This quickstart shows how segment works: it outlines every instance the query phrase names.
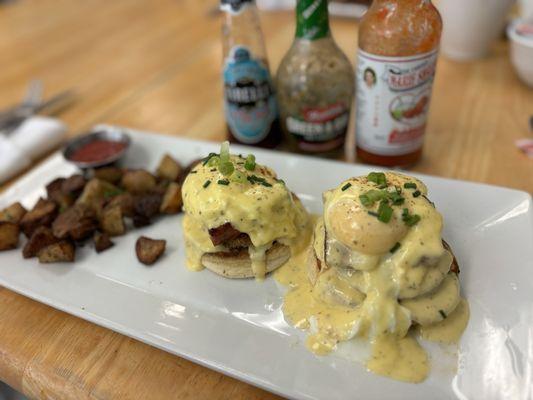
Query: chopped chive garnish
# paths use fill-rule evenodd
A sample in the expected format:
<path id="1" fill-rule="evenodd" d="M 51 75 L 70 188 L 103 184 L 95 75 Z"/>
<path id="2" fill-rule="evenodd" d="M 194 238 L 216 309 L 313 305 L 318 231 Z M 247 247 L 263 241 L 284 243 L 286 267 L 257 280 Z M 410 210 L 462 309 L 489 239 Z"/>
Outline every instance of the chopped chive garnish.
<path id="1" fill-rule="evenodd" d="M 246 159 L 246 161 L 244 165 L 245 169 L 249 171 L 254 171 L 256 166 L 255 160 L 255 156 L 253 154 L 249 154 Z"/>
<path id="2" fill-rule="evenodd" d="M 218 155 L 215 153 L 209 153 L 209 155 L 205 158 L 204 159 L 202 163 L 203 166 L 204 164 L 204 166 L 214 157 Z"/>
<path id="3" fill-rule="evenodd" d="M 401 246 L 402 245 L 398 242 L 390 249 L 390 253 L 395 253 Z"/>
<path id="4" fill-rule="evenodd" d="M 422 194 L 421 193 L 419 190 L 415 190 L 417 191 L 413 192 L 413 197 L 417 198 L 418 197 Z"/>
<path id="5" fill-rule="evenodd" d="M 369 182 L 371 182 L 375 183 L 380 186 L 386 187 L 387 185 L 386 177 L 384 173 L 380 172 L 372 172 L 368 174 L 367 178 Z"/>
<path id="6" fill-rule="evenodd" d="M 359 198 L 362 204 L 366 207 L 371 207 L 375 202 L 386 199 L 388 195 L 388 192 L 384 191 L 376 190 L 371 190 L 359 196 Z"/>
<path id="7" fill-rule="evenodd" d="M 203 185 L 203 188 L 207 188 L 211 183 L 211 182 L 210 180 L 206 180 Z"/>
<path id="8" fill-rule="evenodd" d="M 388 194 L 389 199 L 392 201 L 393 205 L 401 205 L 403 204 L 405 200 L 401 195 L 396 192 L 393 192 Z"/>
<path id="9" fill-rule="evenodd" d="M 210 168 L 210 172 L 214 172 L 218 170 L 216 168 L 212 168 L 211 170 Z"/>
<path id="10" fill-rule="evenodd" d="M 444 311 L 440 309 L 439 310 L 439 314 L 443 317 L 441 318 L 446 319 L 447 317 L 446 313 Z"/>
<path id="11" fill-rule="evenodd" d="M 343 191 L 344 191 L 351 187 L 353 185 L 350 183 L 348 183 L 344 185 L 341 189 Z"/>
<path id="12" fill-rule="evenodd" d="M 260 184 L 266 187 L 271 187 L 273 186 L 264 179 L 264 178 L 256 176 L 257 175 L 251 175 L 247 177 L 247 179 L 248 181 L 253 184 L 256 183 Z"/>
<path id="13" fill-rule="evenodd" d="M 219 180 L 218 179 L 217 184 L 221 185 L 225 185 L 225 186 L 229 185 L 230 181 L 229 183 L 229 180 Z"/>
<path id="14" fill-rule="evenodd" d="M 224 141 L 221 145 L 220 155 L 220 159 L 222 163 L 225 163 L 230 161 L 229 144 L 229 142 L 228 141 Z"/>
<path id="15" fill-rule="evenodd" d="M 372 206 L 373 202 L 374 201 L 371 201 L 368 195 L 364 194 L 362 195 L 360 195 L 359 198 L 364 207 L 368 207 Z"/>
<path id="16" fill-rule="evenodd" d="M 420 216 L 415 214 L 413 215 L 409 214 L 409 210 L 406 208 L 404 208 L 402 214 L 402 219 L 405 224 L 410 227 L 414 226 L 415 225 L 419 222 L 421 218 Z"/>
<path id="17" fill-rule="evenodd" d="M 227 162 L 221 162 L 218 167 L 219 172 L 223 175 L 226 176 L 230 176 L 234 171 L 234 164 L 229 161 L 225 161 Z"/>
<path id="18" fill-rule="evenodd" d="M 276 178 L 277 183 L 279 183 L 283 185 L 285 185 L 285 181 L 281 179 Z"/>
<path id="19" fill-rule="evenodd" d="M 231 174 L 231 179 L 236 182 L 242 183 L 246 183 L 246 175 L 243 173 L 237 170 L 236 169 L 232 175 Z"/>
<path id="20" fill-rule="evenodd" d="M 389 222 L 391 218 L 393 213 L 393 209 L 391 208 L 386 200 L 382 200 L 378 209 L 378 220 L 384 223 L 388 223 Z"/>
<path id="21" fill-rule="evenodd" d="M 193 170 L 188 173 L 192 174 L 196 174 L 198 172 L 195 170 Z"/>
<path id="22" fill-rule="evenodd" d="M 416 183 L 412 182 L 408 182 L 404 184 L 404 188 L 409 189 L 417 189 L 417 187 Z"/>
<path id="23" fill-rule="evenodd" d="M 368 214 L 372 216 L 377 217 L 379 216 L 379 214 L 373 211 L 368 211 Z"/>

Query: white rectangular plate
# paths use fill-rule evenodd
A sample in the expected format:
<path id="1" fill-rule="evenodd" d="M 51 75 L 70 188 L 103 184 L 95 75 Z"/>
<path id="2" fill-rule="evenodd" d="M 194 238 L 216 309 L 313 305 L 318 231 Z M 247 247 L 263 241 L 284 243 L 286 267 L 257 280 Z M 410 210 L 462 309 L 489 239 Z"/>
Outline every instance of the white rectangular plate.
<path id="1" fill-rule="evenodd" d="M 485 399 L 532 399 L 533 393 L 533 216 L 531 199 L 528 194 L 514 190 L 424 176 L 420 176 L 429 187 L 430 195 L 445 218 L 444 237 L 451 245 L 460 263 L 462 289 L 471 306 L 471 321 L 460 343 L 458 368 L 441 365 L 439 351 L 432 351 L 432 373 L 424 383 L 416 385 L 398 382 L 368 373 L 361 364 L 336 356 L 318 357 L 308 352 L 303 345 L 302 333 L 286 324 L 281 311 L 283 291 L 271 277 L 263 283 L 247 280 L 234 281 L 221 278 L 208 271 L 190 272 L 185 268 L 181 216 L 164 218 L 153 225 L 117 238 L 115 247 L 98 256 L 90 246 L 79 249 L 76 264 L 39 265 L 35 259 L 23 260 L 19 250 L 0 253 L 0 284 L 49 305 L 284 396 L 301 399 Z M 365 174 L 375 168 L 235 146 L 232 151 L 256 154 L 258 162 L 271 166 L 300 197 L 311 212 L 321 213 L 321 192 L 336 186 L 347 177 Z M 185 163 L 219 149 L 218 144 L 129 131 L 133 139 L 133 145 L 125 161 L 126 166 L 154 169 L 161 156 L 167 151 Z M 29 208 L 44 192 L 43 186 L 54 177 L 71 175 L 76 169 L 56 154 L 23 178 L 0 196 L 0 208 L 19 199 Z M 152 267 L 146 267 L 137 262 L 133 244 L 141 234 L 168 240 L 166 255 Z"/>

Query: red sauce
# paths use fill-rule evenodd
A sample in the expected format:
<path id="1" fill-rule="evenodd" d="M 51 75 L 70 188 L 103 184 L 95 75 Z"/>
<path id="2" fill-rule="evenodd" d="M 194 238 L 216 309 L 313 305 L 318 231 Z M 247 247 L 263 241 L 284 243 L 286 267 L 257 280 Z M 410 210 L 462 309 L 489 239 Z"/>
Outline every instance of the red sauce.
<path id="1" fill-rule="evenodd" d="M 95 140 L 84 145 L 72 153 L 69 158 L 73 161 L 78 162 L 96 162 L 105 160 L 115 155 L 120 152 L 126 147 L 126 143 L 104 140 Z"/>

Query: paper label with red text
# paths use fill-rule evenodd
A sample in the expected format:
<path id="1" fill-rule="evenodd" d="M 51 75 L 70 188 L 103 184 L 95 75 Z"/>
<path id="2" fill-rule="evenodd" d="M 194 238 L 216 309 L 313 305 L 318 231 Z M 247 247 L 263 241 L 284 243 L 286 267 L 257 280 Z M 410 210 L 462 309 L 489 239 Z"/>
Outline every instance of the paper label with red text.
<path id="1" fill-rule="evenodd" d="M 427 120 L 432 87 L 436 69 L 437 51 L 409 57 L 390 57 L 378 56 L 359 50 L 358 55 L 358 67 L 356 72 L 357 90 L 356 134 L 358 147 L 373 154 L 389 156 L 397 156 L 411 153 L 421 148 Z"/>

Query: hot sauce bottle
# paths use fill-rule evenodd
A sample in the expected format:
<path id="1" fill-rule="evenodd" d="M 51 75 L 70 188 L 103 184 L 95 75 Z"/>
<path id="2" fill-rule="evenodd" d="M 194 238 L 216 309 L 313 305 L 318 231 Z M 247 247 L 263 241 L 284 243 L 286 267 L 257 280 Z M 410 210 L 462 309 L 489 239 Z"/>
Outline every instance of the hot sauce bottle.
<path id="1" fill-rule="evenodd" d="M 360 22 L 359 34 L 358 66 L 356 71 L 357 87 L 356 138 L 358 159 L 367 163 L 388 166 L 404 166 L 413 164 L 419 160 L 421 155 L 436 66 L 437 56 L 442 29 L 442 21 L 439 13 L 430 0 L 374 0 L 369 10 Z"/>

